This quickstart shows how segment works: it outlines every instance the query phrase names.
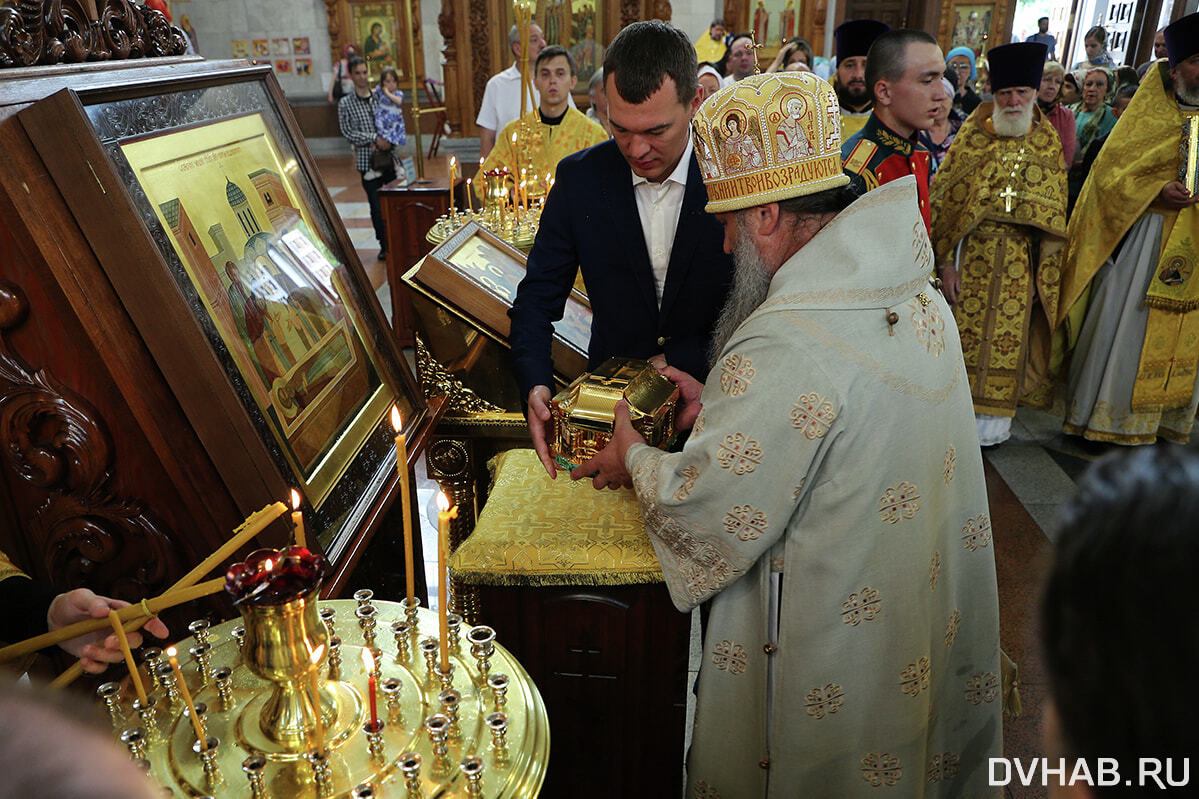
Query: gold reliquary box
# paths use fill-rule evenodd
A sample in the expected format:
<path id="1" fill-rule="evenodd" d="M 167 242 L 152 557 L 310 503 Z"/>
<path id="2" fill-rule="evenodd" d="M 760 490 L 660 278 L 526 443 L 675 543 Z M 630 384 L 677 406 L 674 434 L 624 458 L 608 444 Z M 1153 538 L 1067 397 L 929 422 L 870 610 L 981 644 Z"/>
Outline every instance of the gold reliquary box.
<path id="1" fill-rule="evenodd" d="M 613 432 L 615 406 L 622 399 L 627 401 L 633 426 L 651 446 L 666 448 L 675 438 L 675 412 L 679 389 L 646 361 L 612 357 L 592 372 L 581 375 L 551 400 L 552 437 L 550 447 L 556 462 L 562 468 L 572 469 L 592 457 L 609 443 Z"/>

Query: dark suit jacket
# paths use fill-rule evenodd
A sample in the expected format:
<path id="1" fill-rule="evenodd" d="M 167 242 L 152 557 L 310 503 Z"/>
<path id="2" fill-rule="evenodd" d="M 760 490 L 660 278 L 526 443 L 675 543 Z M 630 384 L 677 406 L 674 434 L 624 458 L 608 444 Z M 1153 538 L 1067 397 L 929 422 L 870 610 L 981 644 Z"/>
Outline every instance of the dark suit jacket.
<path id="1" fill-rule="evenodd" d="M 550 350 L 552 323 L 560 319 L 578 267 L 582 270 L 593 313 L 588 365 L 592 369 L 610 357 L 646 358 L 664 352 L 668 363 L 703 381 L 712 328 L 727 296 L 732 277 L 732 258 L 723 252 L 723 229 L 714 217 L 704 212 L 707 195 L 695 156 L 691 156 L 689 173 L 659 310 L 654 287 L 652 269 L 634 195 L 631 170 L 613 140 L 564 158 L 557 167 L 556 182 L 541 216 L 538 233 L 511 311 L 510 345 L 523 398 L 534 385 L 554 386 Z"/>

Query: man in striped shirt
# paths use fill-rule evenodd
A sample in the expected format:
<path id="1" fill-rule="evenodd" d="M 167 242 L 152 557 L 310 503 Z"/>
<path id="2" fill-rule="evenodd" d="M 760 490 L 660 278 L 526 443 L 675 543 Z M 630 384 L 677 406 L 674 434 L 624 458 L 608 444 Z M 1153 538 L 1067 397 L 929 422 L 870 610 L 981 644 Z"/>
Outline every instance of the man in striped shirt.
<path id="1" fill-rule="evenodd" d="M 342 97 L 338 105 L 338 116 L 340 132 L 354 147 L 356 168 L 360 173 L 363 188 L 367 196 L 372 223 L 379 245 L 379 260 L 386 260 L 386 234 L 378 194 L 380 188 L 397 177 L 390 158 L 384 170 L 375 169 L 371 162 L 372 153 L 376 151 L 386 152 L 392 148 L 391 143 L 378 134 L 375 123 L 375 111 L 378 100 L 369 87 L 368 65 L 364 59 L 355 56 L 349 60 L 349 68 L 355 91 Z"/>

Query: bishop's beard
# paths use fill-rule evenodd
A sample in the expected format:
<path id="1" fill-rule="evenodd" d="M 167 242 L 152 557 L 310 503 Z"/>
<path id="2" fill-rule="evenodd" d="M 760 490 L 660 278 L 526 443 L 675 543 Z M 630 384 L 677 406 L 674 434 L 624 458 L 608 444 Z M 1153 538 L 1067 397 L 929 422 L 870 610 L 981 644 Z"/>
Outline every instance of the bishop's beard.
<path id="1" fill-rule="evenodd" d="M 738 236 L 733 251 L 735 269 L 732 288 L 714 326 L 709 358 L 710 366 L 714 367 L 737 328 L 763 303 L 769 291 L 771 276 L 759 250 L 752 240 L 744 215 L 738 213 L 734 222 L 737 226 Z"/>
<path id="2" fill-rule="evenodd" d="M 1020 137 L 1028 133 L 1031 128 L 1033 112 L 1033 103 L 1031 102 L 1026 105 L 1015 108 L 1007 108 L 1001 109 L 997 107 L 992 111 L 992 123 L 997 134 L 1002 137 Z"/>
<path id="3" fill-rule="evenodd" d="M 1176 80 L 1174 88 L 1178 98 L 1186 105 L 1191 106 L 1199 106 L 1199 86 L 1191 86 L 1180 80 Z"/>

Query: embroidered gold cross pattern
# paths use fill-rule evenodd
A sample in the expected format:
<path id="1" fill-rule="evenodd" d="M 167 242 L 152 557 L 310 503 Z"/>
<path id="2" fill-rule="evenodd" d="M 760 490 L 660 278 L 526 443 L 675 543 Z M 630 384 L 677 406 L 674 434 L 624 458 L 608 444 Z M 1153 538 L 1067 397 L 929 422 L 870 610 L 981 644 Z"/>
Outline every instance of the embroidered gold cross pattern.
<path id="1" fill-rule="evenodd" d="M 731 469 L 737 476 L 752 472 L 760 463 L 763 454 L 759 444 L 756 440 L 750 439 L 742 433 L 734 433 L 726 436 L 720 446 L 720 450 L 717 456 L 718 463 L 722 468 Z"/>
<path id="2" fill-rule="evenodd" d="M 763 512 L 749 504 L 734 506 L 726 515 L 723 522 L 725 531 L 735 536 L 742 541 L 757 540 L 767 527 L 767 517 Z"/>
<path id="3" fill-rule="evenodd" d="M 721 373 L 720 384 L 723 391 L 731 397 L 736 397 L 745 392 L 756 375 L 756 371 L 753 366 L 752 359 L 734 353 L 723 359 L 721 366 Z"/>
<path id="4" fill-rule="evenodd" d="M 967 682 L 965 692 L 966 699 L 972 704 L 989 703 L 995 700 L 999 694 L 999 681 L 996 674 L 992 672 L 974 674 Z"/>
<path id="5" fill-rule="evenodd" d="M 873 620 L 881 610 L 881 598 L 877 590 L 867 586 L 857 592 L 850 594 L 847 600 L 842 605 L 843 622 L 851 626 L 858 626 L 860 622 Z"/>
<path id="6" fill-rule="evenodd" d="M 824 437 L 837 417 L 831 402 L 824 397 L 814 392 L 800 395 L 790 413 L 792 427 L 802 432 L 809 440 Z"/>
<path id="7" fill-rule="evenodd" d="M 916 696 L 923 690 L 928 689 L 930 682 L 930 660 L 926 657 L 922 657 L 915 663 L 908 664 L 900 673 L 901 689 L 902 693 L 912 696 Z"/>
<path id="8" fill-rule="evenodd" d="M 927 781 L 931 783 L 952 779 L 957 775 L 959 764 L 959 757 L 950 751 L 939 755 L 935 755 L 930 759 L 927 770 Z"/>
<path id="9" fill-rule="evenodd" d="M 732 674 L 743 674 L 747 664 L 747 655 L 742 645 L 731 642 L 727 640 L 723 640 L 714 647 L 713 662 L 719 670 L 726 670 Z"/>
<path id="10" fill-rule="evenodd" d="M 812 688 L 805 697 L 807 714 L 819 720 L 838 711 L 844 703 L 843 690 L 841 685 L 834 683 L 830 683 L 821 688 Z"/>
<path id="11" fill-rule="evenodd" d="M 920 507 L 919 494 L 916 486 L 905 481 L 885 490 L 879 502 L 879 510 L 882 520 L 890 524 L 896 524 L 901 518 L 912 519 Z"/>
<path id="12" fill-rule="evenodd" d="M 862 776 L 871 786 L 878 787 L 883 785 L 894 786 L 902 776 L 902 769 L 899 758 L 888 753 L 868 753 L 861 759 L 860 764 Z"/>

